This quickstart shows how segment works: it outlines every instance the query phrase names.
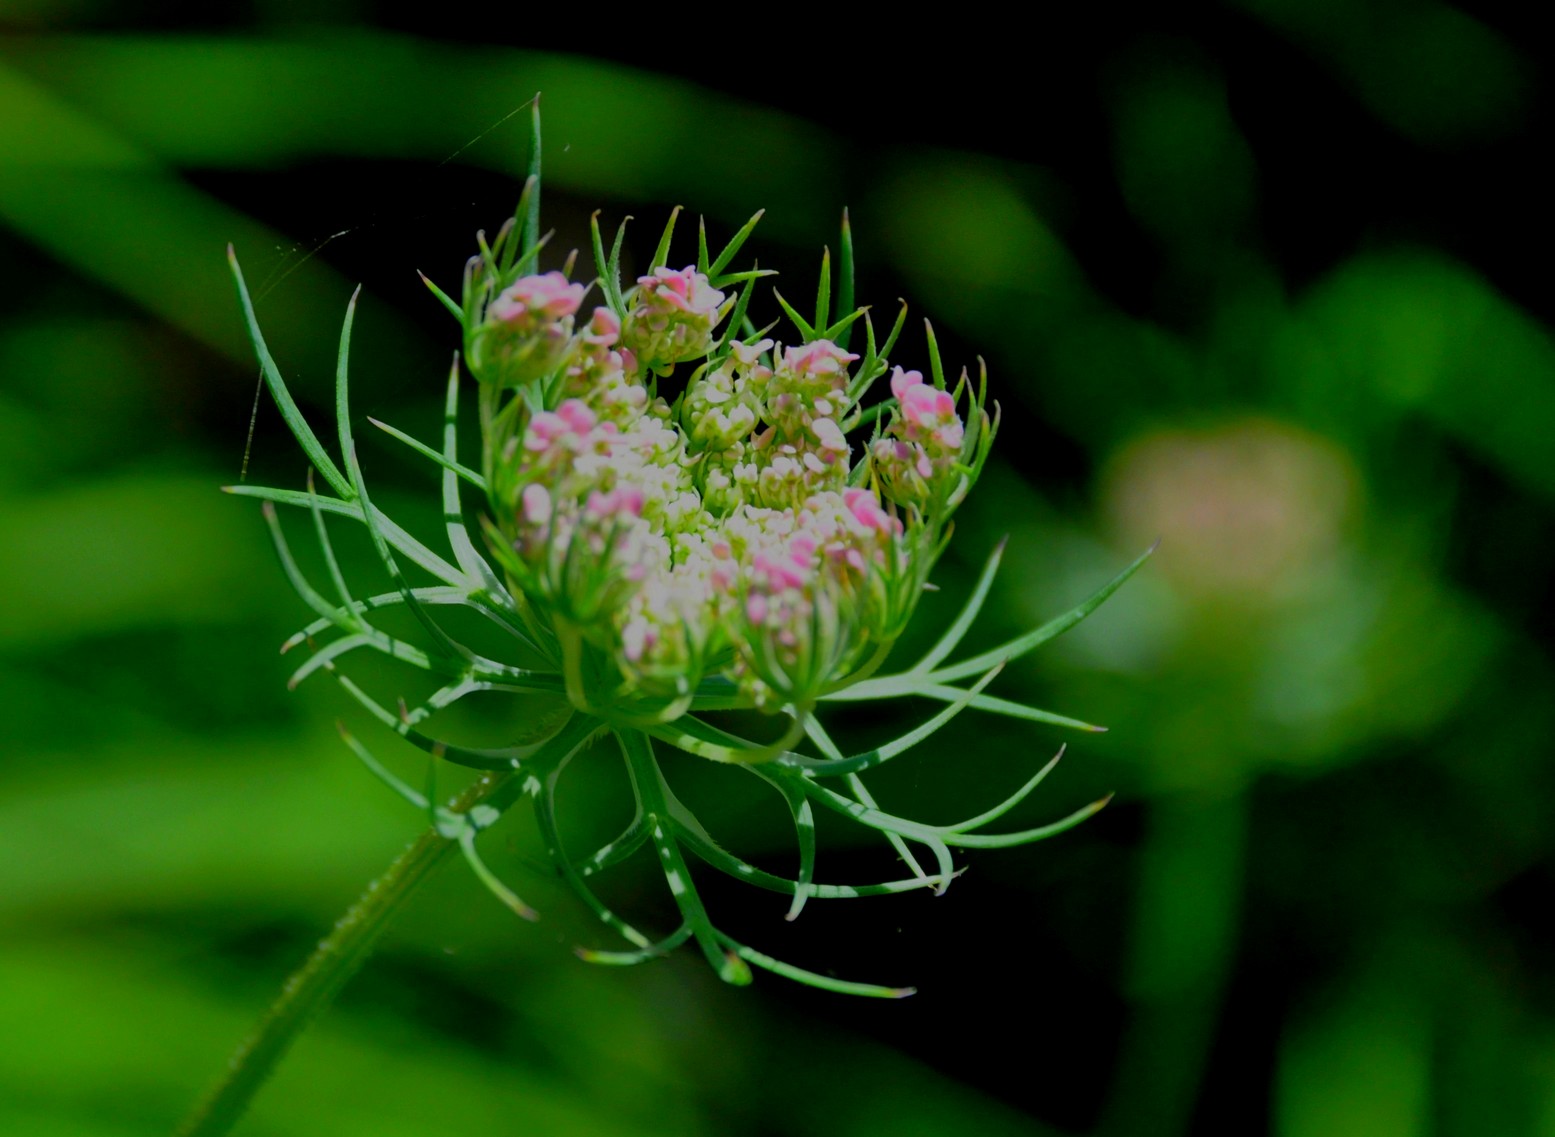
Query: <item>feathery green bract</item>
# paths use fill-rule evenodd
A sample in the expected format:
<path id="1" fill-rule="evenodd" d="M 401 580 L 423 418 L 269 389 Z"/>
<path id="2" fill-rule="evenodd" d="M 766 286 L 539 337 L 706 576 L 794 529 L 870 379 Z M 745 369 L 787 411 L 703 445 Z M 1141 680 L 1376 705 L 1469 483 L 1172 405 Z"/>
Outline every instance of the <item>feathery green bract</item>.
<path id="1" fill-rule="evenodd" d="M 735 234 L 713 262 L 709 265 L 698 265 L 709 278 L 715 287 L 722 287 L 729 279 L 722 275 L 724 271 L 733 260 L 750 236 L 764 214 L 765 210 L 758 210 Z"/>
<path id="2" fill-rule="evenodd" d="M 772 294 L 774 299 L 780 306 L 784 313 L 799 331 L 806 343 L 811 342 L 818 338 L 815 327 L 804 320 L 792 306 L 774 289 Z"/>
<path id="3" fill-rule="evenodd" d="M 844 312 L 853 312 L 855 291 L 855 275 L 852 236 L 849 215 L 846 207 L 842 214 L 839 248 L 839 286 L 838 309 Z M 846 326 L 836 330 L 836 340 L 843 349 L 847 349 L 851 332 L 850 327 Z"/>
<path id="4" fill-rule="evenodd" d="M 650 262 L 648 270 L 650 274 L 656 269 L 667 266 L 668 260 L 668 254 L 676 222 L 681 211 L 681 207 L 677 205 L 672 209 L 662 234 L 660 241 Z"/>
<path id="5" fill-rule="evenodd" d="M 1090 732 L 1099 727 L 987 693 L 1003 666 L 1085 619 L 1144 562 L 1148 551 L 1071 612 L 989 651 L 949 663 L 990 595 L 1004 546 L 995 548 L 962 610 L 920 661 L 903 672 L 872 676 L 890 645 L 868 658 L 844 662 L 845 618 L 816 605 L 806 648 L 791 665 L 776 659 L 771 644 L 748 647 L 749 667 L 771 672 L 787 727 L 775 741 L 755 742 L 717 727 L 704 714 L 756 706 L 745 688 L 712 669 L 664 694 L 649 695 L 629 685 L 567 620 L 539 610 L 499 525 L 484 515 L 482 541 L 468 527 L 460 486 L 474 487 L 490 511 L 505 509 L 490 457 L 495 438 L 516 448 L 524 419 L 554 405 L 561 372 L 533 381 L 506 404 L 483 384 L 479 407 L 484 449 L 480 470 L 459 461 L 460 354 L 455 354 L 447 381 L 441 444 L 435 447 L 374 419 L 367 420 L 439 470 L 445 553 L 439 552 L 374 506 L 352 428 L 349 394 L 351 334 L 359 295 L 348 302 L 337 352 L 335 404 L 337 457 L 309 427 L 265 344 L 235 253 L 229 259 L 245 322 L 268 390 L 312 467 L 306 490 L 237 486 L 228 492 L 261 500 L 282 569 L 315 619 L 286 641 L 282 651 L 308 647 L 289 681 L 294 686 L 323 671 L 379 724 L 425 754 L 425 790 L 416 788 L 342 726 L 342 740 L 367 769 L 458 846 L 476 877 L 511 911 L 531 920 L 536 914 L 479 855 L 480 836 L 521 800 L 528 799 L 545 848 L 558 873 L 625 949 L 578 948 L 582 959 L 608 965 L 641 964 L 693 940 L 724 980 L 746 984 L 753 967 L 830 991 L 897 998 L 911 989 L 839 980 L 785 964 L 733 939 L 718 927 L 700 897 L 687 854 L 702 866 L 790 898 L 787 917 L 796 918 L 808 902 L 947 888 L 957 874 L 952 849 L 1023 844 L 1062 833 L 1106 804 L 1096 801 L 1050 824 L 998 833 L 984 831 L 1020 805 L 1054 769 L 1063 750 L 981 813 L 956 823 L 931 825 L 882 810 L 860 775 L 902 755 L 971 710 Z M 733 766 L 780 793 L 792 818 L 798 857 L 792 878 L 760 869 L 722 846 L 676 796 L 658 757 L 662 745 Z M 834 282 L 831 252 L 823 253 L 812 323 L 775 292 L 776 302 L 806 344 L 826 339 L 843 349 L 859 323 L 865 337 L 839 419 L 846 432 L 867 428 L 879 439 L 883 415 L 902 410 L 894 398 L 865 411 L 858 403 L 883 374 L 907 319 L 903 304 L 882 344 L 866 308 L 855 307 L 853 235 L 844 214 Z M 538 110 L 533 165 L 513 216 L 468 264 L 458 300 L 423 276 L 431 293 L 463 325 L 465 357 L 492 301 L 526 273 L 536 273 L 548 236 L 541 233 Z M 618 753 L 635 800 L 634 817 L 615 840 L 587 851 L 567 849 L 557 808 L 557 785 L 573 761 L 609 761 Z M 730 268 L 762 216 L 758 211 L 711 257 L 704 223 L 696 231 L 696 268 L 715 289 L 733 288 L 705 366 L 713 368 L 764 336 L 747 315 L 756 283 L 767 270 Z M 819 877 L 815 814 L 822 807 L 881 833 L 912 874 L 902 879 L 839 885 Z M 655 856 L 681 919 L 667 934 L 640 930 L 597 896 L 591 880 L 631 857 Z M 945 704 L 902 735 L 849 755 L 837 747 L 817 716 L 816 707 L 907 696 Z M 439 737 L 434 722 L 448 708 L 475 692 L 515 693 L 540 707 L 523 730 L 486 748 Z M 437 690 L 414 704 L 371 694 L 343 670 L 364 649 L 437 678 Z M 391 590 L 354 595 L 334 551 L 329 527 L 343 521 L 362 526 Z M 512 774 L 480 807 L 458 814 L 436 805 L 435 778 L 443 763 Z M 607 254 L 596 214 L 590 227 L 596 278 L 609 311 L 624 320 L 639 292 L 620 280 L 624 219 Z M 987 375 L 974 386 L 964 372 L 952 395 L 971 406 L 961 494 L 985 460 L 996 420 L 982 417 Z M 311 583 L 289 547 L 276 505 L 307 511 L 329 580 L 326 596 Z M 464 607 L 499 629 L 513 661 L 481 654 L 454 637 L 434 613 Z M 875 601 L 909 611 L 927 582 L 925 571 L 883 583 Z M 414 643 L 377 627 L 377 612 L 408 611 L 419 631 Z M 678 206 L 664 227 L 648 271 L 669 264 Z M 946 391 L 945 371 L 932 328 L 925 325 L 933 389 Z M 575 542 L 558 571 L 582 579 L 593 569 L 579 561 Z M 944 547 L 948 526 L 920 547 L 931 559 Z M 784 689 L 780 681 L 810 670 L 822 679 Z M 864 486 L 872 474 L 861 464 L 850 485 Z"/>

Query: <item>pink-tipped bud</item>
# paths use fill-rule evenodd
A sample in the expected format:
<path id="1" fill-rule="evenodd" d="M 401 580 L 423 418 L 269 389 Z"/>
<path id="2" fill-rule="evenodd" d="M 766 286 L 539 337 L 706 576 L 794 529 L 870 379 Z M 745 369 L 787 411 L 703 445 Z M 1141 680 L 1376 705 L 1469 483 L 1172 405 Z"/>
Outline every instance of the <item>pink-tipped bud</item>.
<path id="1" fill-rule="evenodd" d="M 893 517 L 884 510 L 873 492 L 863 488 L 853 487 L 844 491 L 844 503 L 851 514 L 858 523 L 868 529 L 888 535 L 901 532 L 902 528 L 900 521 Z"/>
<path id="2" fill-rule="evenodd" d="M 488 309 L 489 318 L 504 322 L 510 322 L 530 315 L 555 320 L 575 314 L 582 302 L 587 288 L 582 284 L 570 282 L 561 272 L 552 272 L 520 278 L 497 296 Z"/>
<path id="3" fill-rule="evenodd" d="M 619 318 L 610 308 L 602 306 L 594 310 L 582 337 L 586 343 L 602 348 L 612 348 L 619 340 L 621 326 Z"/>
<path id="4" fill-rule="evenodd" d="M 608 492 L 592 491 L 589 496 L 586 507 L 588 514 L 597 519 L 641 516 L 645 500 L 644 494 L 636 486 L 622 485 Z"/>
<path id="5" fill-rule="evenodd" d="M 587 439 L 598 421 L 593 411 L 579 399 L 565 400 L 555 412 L 542 411 L 534 414 L 524 434 L 523 449 L 537 454 L 555 450 L 576 452 L 584 448 Z M 606 422 L 603 429 L 609 433 L 615 424 Z"/>
<path id="6" fill-rule="evenodd" d="M 844 373 L 846 364 L 859 358 L 858 354 L 847 352 L 831 341 L 823 339 L 785 349 L 783 360 L 784 369 L 805 377 L 830 377 Z"/>
<path id="7" fill-rule="evenodd" d="M 585 285 L 571 283 L 561 272 L 554 272 L 520 278 L 494 298 L 486 310 L 485 320 L 476 333 L 469 360 L 472 371 L 483 381 L 500 387 L 517 386 L 548 375 L 566 362 L 572 347 L 573 318 L 585 294 Z"/>
<path id="8" fill-rule="evenodd" d="M 545 525 L 550 519 L 552 514 L 552 502 L 550 493 L 543 485 L 531 484 L 525 488 L 521 496 L 522 515 L 524 520 L 532 525 L 539 526 Z"/>
<path id="9" fill-rule="evenodd" d="M 752 559 L 752 574 L 756 581 L 772 591 L 780 591 L 791 588 L 798 589 L 803 587 L 807 578 L 807 573 L 802 571 L 799 566 L 791 562 L 786 563 L 763 554 L 759 554 Z"/>
<path id="10" fill-rule="evenodd" d="M 725 294 L 713 287 L 707 277 L 689 266 L 681 271 L 660 267 L 651 274 L 639 278 L 632 308 L 622 332 L 622 341 L 649 368 L 662 371 L 678 363 L 705 355 L 713 347 L 712 331 L 719 319 Z"/>
<path id="11" fill-rule="evenodd" d="M 554 443 L 568 434 L 570 429 L 565 420 L 553 412 L 538 412 L 532 417 L 524 436 L 524 449 L 538 453 L 549 450 Z"/>
<path id="12" fill-rule="evenodd" d="M 923 377 L 921 372 L 914 370 L 908 371 L 897 365 L 893 371 L 890 381 L 890 388 L 894 397 L 901 401 L 906 391 L 913 387 L 923 385 Z"/>
<path id="13" fill-rule="evenodd" d="M 919 385 L 906 387 L 901 397 L 902 415 L 914 425 L 927 430 L 931 430 L 956 418 L 954 398 L 948 392 L 919 384 Z"/>
<path id="14" fill-rule="evenodd" d="M 723 293 L 713 288 L 706 276 L 689 266 L 679 271 L 660 266 L 652 275 L 639 278 L 638 283 L 641 288 L 650 292 L 665 306 L 696 315 L 713 316 L 724 299 Z"/>
<path id="15" fill-rule="evenodd" d="M 578 399 L 567 399 L 557 409 L 556 416 L 563 421 L 570 430 L 579 435 L 585 434 L 595 426 L 597 417 L 587 404 Z"/>

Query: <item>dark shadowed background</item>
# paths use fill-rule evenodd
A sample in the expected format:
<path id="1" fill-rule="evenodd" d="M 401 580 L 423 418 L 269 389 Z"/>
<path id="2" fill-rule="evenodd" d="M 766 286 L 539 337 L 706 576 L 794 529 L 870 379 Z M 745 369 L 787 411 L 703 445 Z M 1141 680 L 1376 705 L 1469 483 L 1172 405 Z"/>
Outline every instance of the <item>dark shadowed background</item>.
<path id="1" fill-rule="evenodd" d="M 591 8 L 566 29 L 430 6 L 408 18 L 373 0 L 254 0 L 216 18 L 192 3 L 0 0 L 0 1086 L 0 1131 L 45 1136 L 165 1134 L 329 923 L 418 830 L 420 819 L 362 773 L 332 727 L 351 710 L 327 679 L 287 692 L 277 645 L 309 617 L 275 565 L 256 507 L 215 492 L 243 474 L 256 377 L 222 255 L 235 242 L 274 351 L 309 414 L 326 423 L 338 320 L 359 281 L 355 409 L 429 435 L 455 330 L 413 270 L 453 287 L 475 237 L 510 213 L 527 159 L 525 101 L 544 91 L 547 221 L 559 250 L 586 245 L 589 213 L 634 214 L 637 264 L 673 204 L 704 215 L 715 238 L 766 208 L 751 250 L 802 294 L 849 207 L 865 303 L 930 316 L 952 362 L 986 359 L 1005 425 L 917 626 L 928 643 L 1002 535 L 1011 543 L 976 642 L 982 648 L 1071 606 L 1160 535 L 1158 557 L 1089 622 L 999 677 L 998 692 L 1111 727 L 1093 736 L 969 715 L 881 777 L 877 793 L 896 812 L 948 821 L 997 801 L 1066 740 L 1070 756 L 1018 818 L 1039 822 L 1114 790 L 1112 805 L 1077 831 L 1023 850 L 971 852 L 949 894 L 813 904 L 791 925 L 783 898 L 708 879 L 705 898 L 742 940 L 810 967 L 920 990 L 889 1005 L 817 993 L 762 975 L 753 989 L 724 988 L 693 953 L 627 971 L 586 966 L 570 948 L 608 941 L 553 878 L 520 817 L 489 840 L 491 862 L 544 912 L 538 926 L 516 921 L 456 866 L 438 876 L 264 1094 L 240 1133 L 388 1137 L 450 1133 L 787 1135 L 1555 1135 L 1555 783 L 1549 578 L 1555 556 L 1555 344 L 1550 337 L 1550 53 L 1529 5 L 1398 0 L 1231 0 L 1219 5 L 1035 11 L 1040 35 L 998 25 L 834 27 L 786 13 L 671 12 L 617 28 Z M 774 869 L 793 859 L 783 809 L 687 758 L 669 769 L 714 830 Z M 404 449 L 359 429 L 365 466 L 389 512 L 436 525 L 434 474 Z M 246 478 L 300 487 L 305 465 L 267 398 L 259 402 Z M 823 834 L 822 874 L 837 881 L 897 875 L 890 849 L 841 827 Z M 605 756 L 562 801 L 579 835 L 604 831 L 621 806 Z M 625 871 L 621 903 L 664 912 L 651 872 Z M 835 717 L 846 738 L 879 737 L 893 721 Z M 498 737 L 515 712 L 494 703 L 468 724 Z M 921 366 L 924 337 L 913 320 L 897 359 Z M 377 584 L 365 544 L 347 566 Z M 373 738 L 414 779 L 420 763 Z"/>

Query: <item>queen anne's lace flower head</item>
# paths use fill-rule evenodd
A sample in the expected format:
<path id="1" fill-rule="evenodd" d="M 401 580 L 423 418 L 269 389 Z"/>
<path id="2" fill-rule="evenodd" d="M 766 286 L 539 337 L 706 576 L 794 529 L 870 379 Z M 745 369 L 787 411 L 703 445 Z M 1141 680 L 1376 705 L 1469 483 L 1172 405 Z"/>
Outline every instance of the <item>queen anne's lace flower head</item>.
<path id="1" fill-rule="evenodd" d="M 514 579 L 532 601 L 615 666 L 625 690 L 665 698 L 695 687 L 706 673 L 721 675 L 757 707 L 809 706 L 825 691 L 839 688 L 894 639 L 906 615 L 870 601 L 879 578 L 921 578 L 950 505 L 931 509 L 937 486 L 975 476 L 975 462 L 960 463 L 967 432 L 952 394 L 897 366 L 890 383 L 899 408 L 886 435 L 869 448 L 855 448 L 844 429 L 858 395 L 887 368 L 879 351 L 852 373 L 863 357 L 810 327 L 796 345 L 718 331 L 725 297 L 704 272 L 691 268 L 649 272 L 624 299 L 625 320 L 605 300 L 574 332 L 575 296 L 551 274 L 524 277 L 505 287 L 487 311 L 487 323 L 505 327 L 521 304 L 527 342 L 547 344 L 553 384 L 540 374 L 530 395 L 514 401 L 507 444 L 492 462 L 501 553 Z M 658 369 L 695 362 L 693 377 L 673 407 L 652 393 Z M 984 440 L 993 430 L 979 404 L 970 406 Z"/>
<path id="2" fill-rule="evenodd" d="M 433 817 L 438 836 L 458 843 L 485 883 L 516 912 L 533 915 L 479 860 L 474 838 L 526 793 L 557 869 L 632 950 L 583 954 L 605 962 L 639 962 L 693 937 L 724 978 L 743 983 L 751 964 L 830 989 L 883 996 L 904 993 L 808 973 L 748 949 L 710 923 L 682 853 L 688 849 L 713 868 L 793 896 L 792 918 L 810 897 L 842 897 L 949 885 L 952 846 L 1016 844 L 1055 834 L 1093 812 L 1098 802 L 1051 826 L 1000 835 L 976 832 L 1040 782 L 1040 771 L 1005 804 L 958 826 L 894 818 L 874 804 L 857 775 L 911 747 L 970 707 L 1084 728 L 1084 724 L 981 694 L 1003 664 L 1088 614 L 1138 563 L 1071 614 L 990 652 L 947 663 L 988 592 L 997 552 L 956 624 L 915 666 L 892 675 L 876 674 L 907 626 L 948 537 L 950 519 L 978 478 L 995 431 L 983 373 L 947 384 L 931 331 L 927 374 L 889 363 L 905 321 L 905 308 L 881 342 L 866 310 L 851 308 L 851 278 L 838 283 L 842 312 L 832 314 L 830 257 L 825 257 L 813 322 L 777 297 L 791 330 L 758 329 L 751 314 L 762 271 L 729 269 L 755 218 L 714 258 L 701 240 L 696 264 L 666 268 L 674 216 L 647 271 L 628 289 L 620 286 L 620 235 L 608 257 L 595 227 L 596 280 L 586 286 L 563 271 L 540 271 L 537 199 L 526 195 L 514 220 L 468 264 L 461 301 L 432 288 L 464 328 L 464 363 L 479 382 L 480 469 L 459 462 L 459 360 L 450 376 L 442 450 L 400 436 L 443 467 L 443 515 L 452 561 L 423 544 L 368 500 L 346 412 L 339 417 L 343 470 L 306 425 L 264 347 L 239 272 L 236 276 L 266 379 L 313 464 L 336 497 L 246 488 L 273 501 L 310 506 L 341 600 L 335 607 L 307 584 L 275 528 L 286 569 L 321 617 L 287 644 L 311 644 L 331 626 L 340 630 L 293 677 L 328 671 L 381 722 L 437 759 L 485 770 L 491 779 L 461 811 L 438 808 L 348 738 L 368 766 Z M 800 839 L 800 869 L 791 879 L 759 870 L 715 844 L 669 789 L 655 744 L 750 769 L 785 795 Z M 614 734 L 630 772 L 637 817 L 618 840 L 584 859 L 568 858 L 556 829 L 555 779 L 594 737 Z M 889 835 L 913 870 L 910 879 L 845 887 L 815 881 L 812 811 L 817 804 Z M 651 842 L 684 923 L 659 941 L 644 936 L 600 901 L 585 878 Z M 816 713 L 823 702 L 909 695 L 948 704 L 905 736 L 850 757 L 833 745 Z M 485 750 L 426 734 L 428 720 L 473 691 L 519 692 L 547 707 L 511 745 Z M 445 681 L 425 702 L 391 711 L 339 671 L 338 662 L 364 646 Z M 348 594 L 327 540 L 326 512 L 365 525 L 398 593 L 357 601 Z M 443 604 L 477 611 L 510 636 L 520 660 L 493 659 L 454 639 L 433 614 Z M 758 708 L 787 723 L 777 739 L 755 743 L 720 730 L 707 713 Z M 421 646 L 378 630 L 368 613 L 397 603 L 413 612 L 428 637 Z M 464 526 L 459 485 L 476 484 L 486 497 L 486 555 Z M 889 398 L 870 408 L 862 402 L 888 373 Z M 346 339 L 342 345 L 337 406 L 346 411 Z M 401 558 L 439 583 L 409 584 Z M 914 861 L 908 841 L 933 858 L 934 872 Z"/>

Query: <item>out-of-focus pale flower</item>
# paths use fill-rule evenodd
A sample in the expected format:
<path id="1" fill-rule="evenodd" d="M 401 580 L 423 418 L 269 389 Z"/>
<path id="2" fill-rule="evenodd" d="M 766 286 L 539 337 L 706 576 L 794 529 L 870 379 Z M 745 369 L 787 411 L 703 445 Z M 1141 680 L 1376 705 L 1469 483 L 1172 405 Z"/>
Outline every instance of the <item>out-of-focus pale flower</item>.
<path id="1" fill-rule="evenodd" d="M 1118 529 L 1128 541 L 1146 534 L 1162 538 L 1171 552 L 1160 567 L 1185 597 L 1211 603 L 1266 607 L 1305 590 L 1340 548 L 1342 530 L 1356 502 L 1359 480 L 1351 460 L 1329 441 L 1293 425 L 1265 418 L 1247 418 L 1207 427 L 1157 430 L 1128 444 L 1111 463 L 1107 483 L 1108 508 Z"/>

